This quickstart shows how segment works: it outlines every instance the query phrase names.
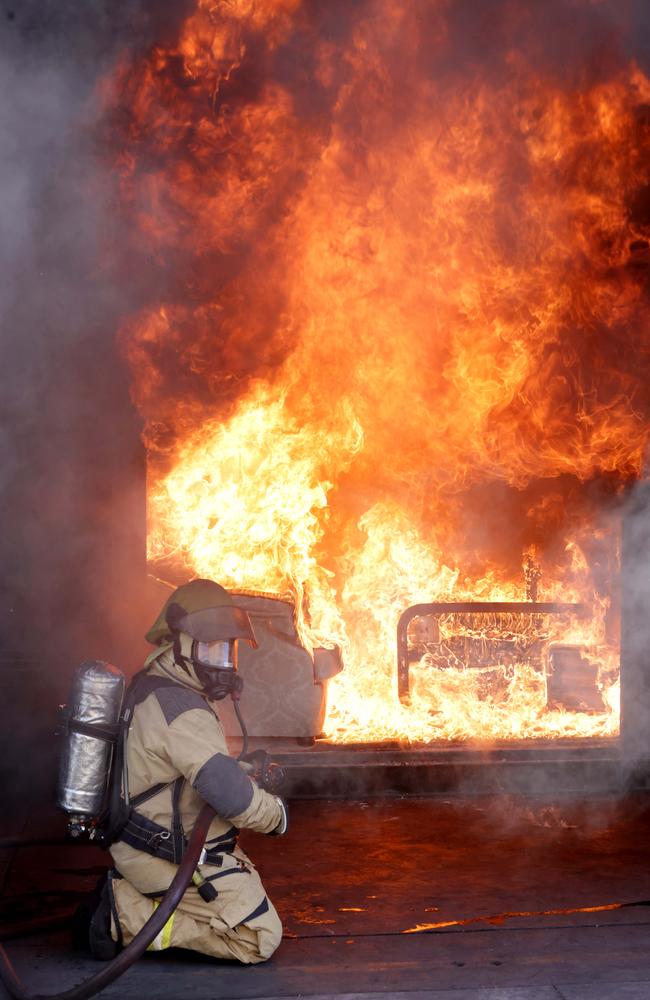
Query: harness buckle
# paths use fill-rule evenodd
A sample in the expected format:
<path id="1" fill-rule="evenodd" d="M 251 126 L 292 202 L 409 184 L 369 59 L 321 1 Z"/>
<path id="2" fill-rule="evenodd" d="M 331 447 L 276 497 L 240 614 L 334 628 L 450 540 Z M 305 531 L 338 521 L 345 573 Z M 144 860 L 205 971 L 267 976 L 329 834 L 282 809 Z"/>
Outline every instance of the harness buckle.
<path id="1" fill-rule="evenodd" d="M 171 837 L 171 832 L 167 831 L 161 831 L 163 832 L 158 832 L 151 835 L 147 842 L 148 847 L 154 850 L 158 848 L 161 841 L 164 842 L 168 841 Z"/>

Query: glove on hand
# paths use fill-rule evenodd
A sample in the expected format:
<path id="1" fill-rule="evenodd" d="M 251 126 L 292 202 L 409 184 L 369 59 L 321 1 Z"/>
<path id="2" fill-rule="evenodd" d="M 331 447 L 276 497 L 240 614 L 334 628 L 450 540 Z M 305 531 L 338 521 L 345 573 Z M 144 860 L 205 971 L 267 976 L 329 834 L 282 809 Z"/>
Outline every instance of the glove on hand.
<path id="1" fill-rule="evenodd" d="M 281 820 L 278 824 L 270 833 L 270 835 L 280 836 L 286 833 L 288 828 L 288 811 L 286 803 L 278 796 L 274 796 L 280 806 L 282 814 Z"/>
<path id="2" fill-rule="evenodd" d="M 258 749 L 242 757 L 237 758 L 239 765 L 258 786 L 274 794 L 279 791 L 284 780 L 284 773 L 281 767 L 273 762 L 266 751 Z"/>

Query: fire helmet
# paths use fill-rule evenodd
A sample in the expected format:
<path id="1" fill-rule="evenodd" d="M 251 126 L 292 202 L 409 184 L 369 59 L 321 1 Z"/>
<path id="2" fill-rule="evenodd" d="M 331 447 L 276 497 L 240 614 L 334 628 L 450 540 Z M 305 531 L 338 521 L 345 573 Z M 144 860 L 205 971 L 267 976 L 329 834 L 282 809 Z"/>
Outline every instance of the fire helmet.
<path id="1" fill-rule="evenodd" d="M 159 644 L 167 640 L 172 640 L 175 663 L 185 671 L 192 665 L 197 679 L 210 699 L 220 700 L 229 694 L 238 699 L 243 685 L 242 680 L 237 674 L 236 639 L 245 639 L 256 649 L 257 644 L 248 613 L 237 607 L 228 591 L 214 581 L 198 579 L 185 584 L 174 591 L 163 607 L 156 621 L 146 635 L 146 639 L 153 644 Z M 191 653 L 184 652 L 182 634 L 191 637 Z"/>
<path id="2" fill-rule="evenodd" d="M 155 646 L 167 639 L 171 639 L 179 632 L 187 633 L 195 640 L 202 643 L 223 640 L 245 639 L 254 648 L 258 648 L 251 622 L 247 613 L 236 605 L 228 591 L 212 580 L 195 579 L 175 590 L 169 597 L 156 620 L 146 634 L 145 639 Z"/>

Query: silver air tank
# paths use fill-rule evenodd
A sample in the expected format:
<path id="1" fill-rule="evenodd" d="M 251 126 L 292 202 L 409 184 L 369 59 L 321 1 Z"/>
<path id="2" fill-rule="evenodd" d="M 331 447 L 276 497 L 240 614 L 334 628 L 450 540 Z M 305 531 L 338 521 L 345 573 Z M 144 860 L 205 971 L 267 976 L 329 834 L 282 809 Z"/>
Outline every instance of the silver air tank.
<path id="1" fill-rule="evenodd" d="M 57 793 L 57 805 L 69 815 L 69 831 L 73 836 L 84 832 L 90 819 L 98 816 L 101 810 L 107 785 L 113 747 L 110 742 L 92 735 L 87 735 L 67 729 L 59 769 Z M 66 715 L 69 723 L 111 725 L 118 722 L 125 688 L 125 677 L 119 669 L 103 661 L 96 660 L 83 662 L 74 673 Z"/>

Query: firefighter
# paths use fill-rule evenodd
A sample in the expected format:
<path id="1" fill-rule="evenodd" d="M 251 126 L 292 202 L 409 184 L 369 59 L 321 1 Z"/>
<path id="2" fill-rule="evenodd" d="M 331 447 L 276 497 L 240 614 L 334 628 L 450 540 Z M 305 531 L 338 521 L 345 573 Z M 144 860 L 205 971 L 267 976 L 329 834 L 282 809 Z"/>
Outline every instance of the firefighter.
<path id="1" fill-rule="evenodd" d="M 288 826 L 284 801 L 258 787 L 229 752 L 214 704 L 242 686 L 236 671 L 236 642 L 241 639 L 257 645 L 249 618 L 224 588 L 210 580 L 195 580 L 175 590 L 145 638 L 156 647 L 134 685 L 126 755 L 131 816 L 110 850 L 116 867 L 109 876 L 90 929 L 91 949 L 96 957 L 108 958 L 131 941 L 149 918 L 173 878 L 186 841 L 204 801 L 217 811 L 205 843 L 205 856 L 179 906 L 149 949 L 180 947 L 244 963 L 259 963 L 269 958 L 280 944 L 282 928 L 275 908 L 267 896 L 256 869 L 236 841 L 241 826 L 266 834 L 283 834 Z"/>

